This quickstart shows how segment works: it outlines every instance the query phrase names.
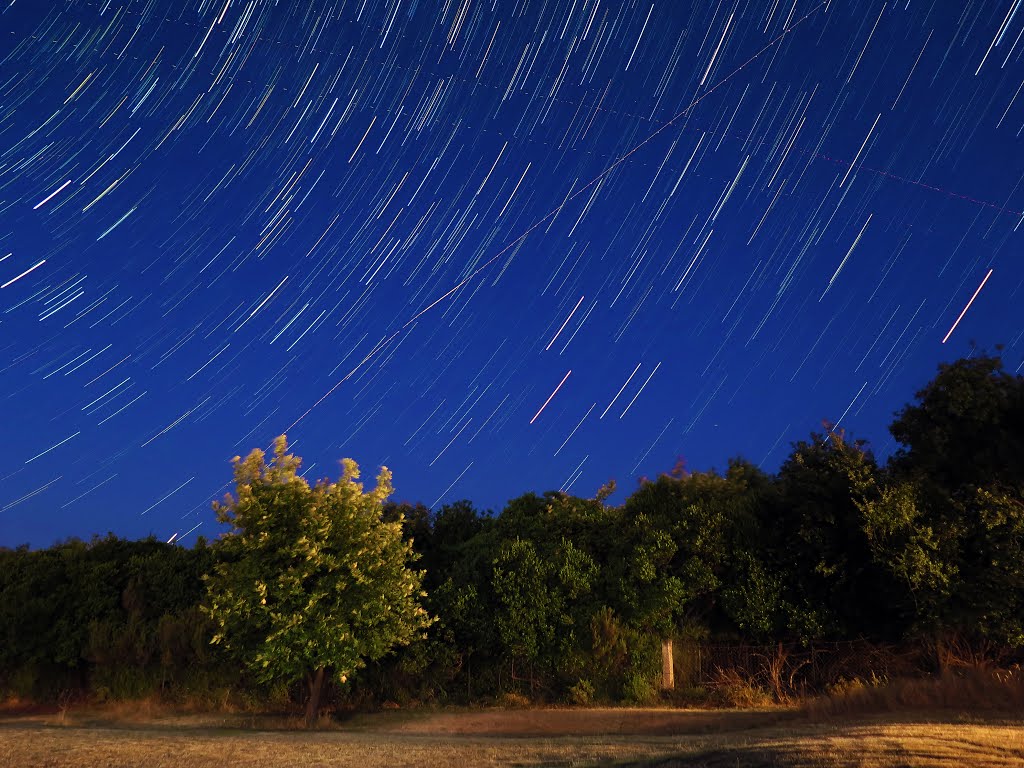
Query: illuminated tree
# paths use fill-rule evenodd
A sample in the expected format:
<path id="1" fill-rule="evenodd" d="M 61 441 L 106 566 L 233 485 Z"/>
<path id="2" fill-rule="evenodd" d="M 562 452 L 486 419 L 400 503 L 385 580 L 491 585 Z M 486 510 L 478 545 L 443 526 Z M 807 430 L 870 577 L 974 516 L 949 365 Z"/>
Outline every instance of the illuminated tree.
<path id="1" fill-rule="evenodd" d="M 313 723 L 319 710 L 323 683 L 328 673 L 344 682 L 369 661 L 378 659 L 397 645 L 405 645 L 431 623 L 420 604 L 422 574 L 407 567 L 413 559 L 411 544 L 402 538 L 402 521 L 383 522 L 381 505 L 392 491 L 390 471 L 382 467 L 375 490 L 364 493 L 355 461 L 342 460 L 342 477 L 336 482 L 322 481 L 311 487 L 298 473 L 301 459 L 287 453 L 285 436 L 276 439 L 274 459 L 268 464 L 259 449 L 234 462 L 236 494 L 215 507 L 219 520 L 232 528 L 214 544 L 220 560 L 207 580 L 208 594 L 203 608 L 215 623 L 214 643 L 221 643 L 236 654 L 260 682 L 307 680 L 309 691 L 305 720 Z"/>

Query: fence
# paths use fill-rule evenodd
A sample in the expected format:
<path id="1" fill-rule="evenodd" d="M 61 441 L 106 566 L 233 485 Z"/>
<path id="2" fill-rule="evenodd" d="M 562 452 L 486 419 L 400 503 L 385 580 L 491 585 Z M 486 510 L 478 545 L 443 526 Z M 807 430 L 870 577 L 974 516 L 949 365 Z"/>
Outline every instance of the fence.
<path id="1" fill-rule="evenodd" d="M 888 645 L 880 645 L 861 640 L 817 644 L 806 646 L 782 643 L 770 646 L 704 644 L 677 640 L 673 645 L 673 676 L 676 687 L 713 687 L 727 679 L 741 679 L 759 686 L 781 698 L 786 695 L 820 692 L 844 680 L 888 679 L 919 674 L 930 666 L 930 660 L 922 648 L 904 648 Z"/>

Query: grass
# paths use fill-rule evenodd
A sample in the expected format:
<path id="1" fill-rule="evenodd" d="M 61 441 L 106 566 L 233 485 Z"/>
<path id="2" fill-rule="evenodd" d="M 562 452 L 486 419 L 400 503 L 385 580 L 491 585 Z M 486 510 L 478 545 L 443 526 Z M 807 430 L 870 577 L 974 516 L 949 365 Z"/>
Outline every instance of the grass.
<path id="1" fill-rule="evenodd" d="M 103 721 L 98 714 L 66 717 L 64 726 L 56 723 L 56 715 L 13 718 L 0 723 L 0 765 L 64 768 L 145 766 L 201 768 L 240 765 L 268 768 L 282 766 L 351 766 L 355 768 L 468 766 L 610 765 L 723 768 L 788 767 L 937 768 L 941 765 L 1004 768 L 1024 766 L 1024 724 L 1019 720 L 991 717 L 907 714 L 863 716 L 842 720 L 811 720 L 795 710 L 741 711 L 615 710 L 483 710 L 472 712 L 417 713 L 393 712 L 361 716 L 327 730 L 305 731 L 263 727 L 252 731 L 243 720 L 192 716 L 166 716 L 149 722 Z"/>
<path id="2" fill-rule="evenodd" d="M 966 710 L 974 712 L 1024 712 L 1024 670 L 1018 667 L 1008 670 L 975 667 L 956 674 L 948 672 L 936 678 L 910 678 L 879 682 L 849 681 L 830 696 L 804 702 L 803 711 L 813 718 L 835 718 L 865 713 L 890 712 L 913 710 Z"/>
<path id="3" fill-rule="evenodd" d="M 1024 728 L 1019 721 L 1003 722 L 916 722 L 912 720 L 898 719 L 845 725 L 825 725 L 797 728 L 788 733 L 765 734 L 764 738 L 753 738 L 743 744 L 727 744 L 699 755 L 678 756 L 664 760 L 646 760 L 633 764 L 661 768 L 812 768 L 835 768 L 850 766 L 861 768 L 944 768 L 966 766 L 973 768 L 1018 768 L 1024 764 Z"/>
<path id="4" fill-rule="evenodd" d="M 301 730 L 301 718 L 236 712 L 209 713 L 173 709 L 151 702 L 43 709 L 27 707 L 0 709 L 0 765 L 55 768 L 151 766 L 217 767 L 239 765 L 267 768 L 281 766 L 352 766 L 356 768 L 470 766 L 608 765 L 671 768 L 837 768 L 844 765 L 865 768 L 1007 768 L 1024 766 L 1024 677 L 1019 670 L 997 672 L 981 669 L 935 679 L 866 684 L 855 680 L 827 697 L 793 706 L 719 710 L 595 708 L 581 709 L 491 709 L 401 710 L 324 720 L 317 731 Z"/>

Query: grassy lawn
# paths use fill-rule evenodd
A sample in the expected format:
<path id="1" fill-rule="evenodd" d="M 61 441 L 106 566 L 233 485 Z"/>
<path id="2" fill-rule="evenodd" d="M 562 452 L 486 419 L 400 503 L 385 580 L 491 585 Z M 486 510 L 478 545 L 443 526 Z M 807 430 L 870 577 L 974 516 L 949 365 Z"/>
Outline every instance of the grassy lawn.
<path id="1" fill-rule="evenodd" d="M 611 765 L 706 766 L 717 768 L 750 768 L 754 766 L 863 766 L 867 768 L 1024 767 L 1024 721 L 992 716 L 981 718 L 945 713 L 859 717 L 815 721 L 790 710 L 739 711 L 597 710 L 471 710 L 464 712 L 394 712 L 362 716 L 313 732 L 291 729 L 285 721 L 254 723 L 235 718 L 86 713 L 8 717 L 0 721 L 0 765 L 61 767 L 122 766 L 350 766 L 361 768 L 392 766 L 459 766 Z"/>

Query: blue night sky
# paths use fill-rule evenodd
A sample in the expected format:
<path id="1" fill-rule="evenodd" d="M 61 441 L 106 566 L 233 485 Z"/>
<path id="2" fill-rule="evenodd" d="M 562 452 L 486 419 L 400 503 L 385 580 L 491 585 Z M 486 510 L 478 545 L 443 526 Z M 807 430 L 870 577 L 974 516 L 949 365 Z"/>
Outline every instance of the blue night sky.
<path id="1" fill-rule="evenodd" d="M 0 28 L 0 543 L 41 545 L 94 532 L 191 540 L 219 532 L 209 505 L 230 487 L 230 459 L 287 432 L 311 477 L 337 476 L 340 457 L 357 459 L 369 484 L 381 463 L 393 469 L 398 499 L 438 505 L 464 497 L 493 510 L 527 490 L 565 489 L 587 497 L 611 477 L 624 493 L 685 457 L 690 468 L 720 467 L 739 454 L 774 472 L 795 441 L 836 420 L 885 456 L 894 448 L 886 428 L 894 411 L 934 374 L 936 364 L 1002 343 L 1010 372 L 1022 363 L 1024 30 L 1021 0 L 894 2 L 585 0 L 4 0 Z"/>

